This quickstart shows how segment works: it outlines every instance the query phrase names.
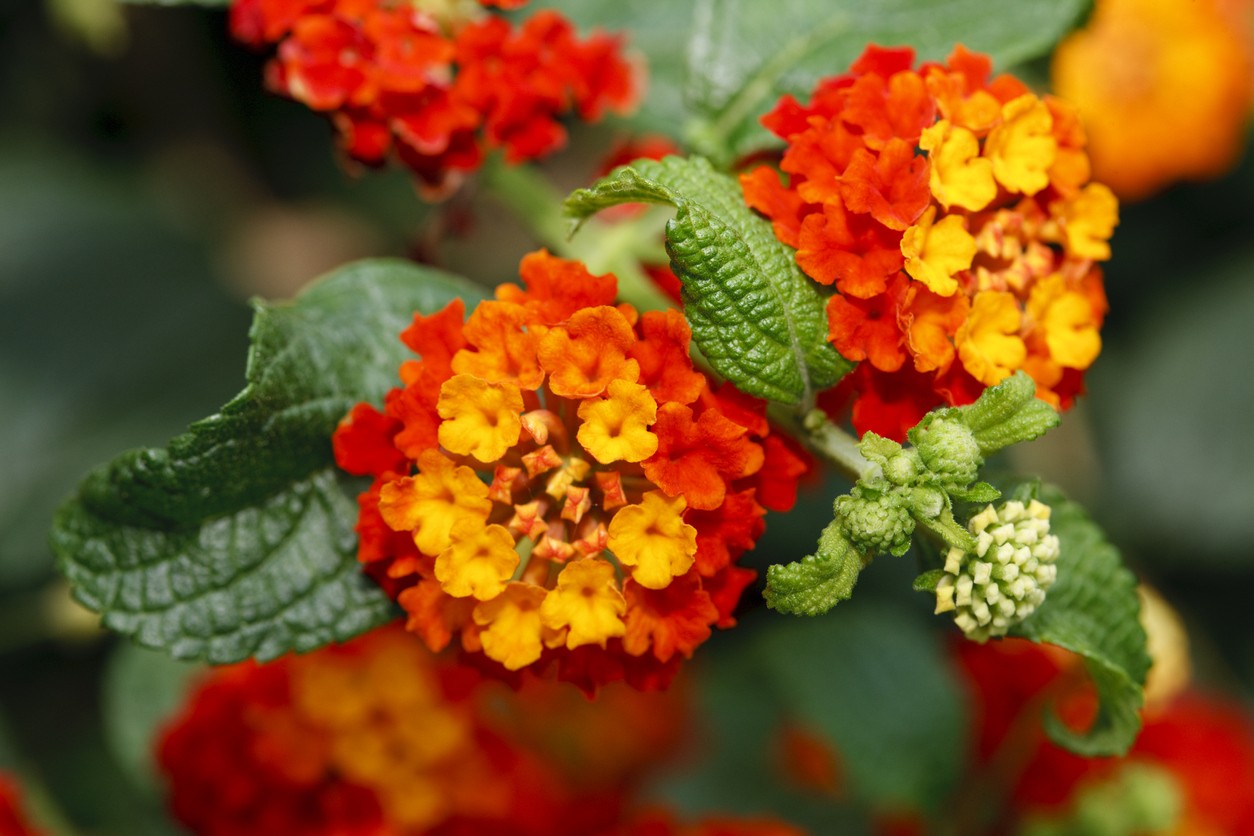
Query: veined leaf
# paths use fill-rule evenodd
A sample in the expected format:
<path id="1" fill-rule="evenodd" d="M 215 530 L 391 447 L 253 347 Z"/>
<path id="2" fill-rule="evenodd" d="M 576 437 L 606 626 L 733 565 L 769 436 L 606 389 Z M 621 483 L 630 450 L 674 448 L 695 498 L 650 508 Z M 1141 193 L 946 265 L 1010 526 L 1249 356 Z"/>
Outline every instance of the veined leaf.
<path id="1" fill-rule="evenodd" d="M 104 625 L 177 657 L 225 664 L 251 656 L 264 659 L 347 639 L 392 617 L 394 610 L 386 595 L 362 575 L 355 559 L 355 506 L 333 461 L 329 437 L 338 421 L 358 400 L 380 401 L 408 353 L 397 337 L 415 310 L 433 311 L 457 296 L 476 298 L 482 291 L 455 277 L 394 259 L 351 264 L 318 282 L 292 303 L 257 304 L 244 390 L 218 413 L 197 423 L 164 448 L 133 450 L 92 472 L 56 514 L 51 540 L 60 566 L 81 602 L 101 614 Z"/>
<path id="2" fill-rule="evenodd" d="M 814 616 L 823 614 L 841 602 L 850 598 L 863 564 L 862 557 L 843 534 L 837 520 L 828 524 L 821 535 L 816 553 L 790 564 L 769 566 L 767 574 L 767 586 L 764 594 L 768 607 L 783 613 Z"/>
<path id="3" fill-rule="evenodd" d="M 641 160 L 616 170 L 589 189 L 576 190 L 566 201 L 567 213 L 580 220 L 611 206 L 634 202 L 672 204 L 677 215 L 666 224 L 667 248 L 673 269 L 683 284 L 684 311 L 692 327 L 694 342 L 715 370 L 746 392 L 788 404 L 811 405 L 815 393 L 836 383 L 853 366 L 826 342 L 827 324 L 823 295 L 795 264 L 792 251 L 776 239 L 769 223 L 753 213 L 744 202 L 739 184 L 701 158 L 669 157 L 661 161 Z"/>
<path id="4" fill-rule="evenodd" d="M 1140 607 L 1134 576 L 1123 566 L 1119 554 L 1084 510 L 1056 489 L 1043 486 L 1038 497 L 1051 506 L 1051 532 L 1060 539 L 1057 581 L 1038 610 L 1010 630 L 1010 635 L 1061 646 L 1082 656 L 1097 688 L 1100 704 L 1094 725 L 1084 733 L 1071 730 L 1052 714 L 1047 716 L 1047 731 L 1058 744 L 1085 756 L 1123 755 L 1134 741 L 1140 728 L 1139 710 L 1143 702 L 1143 687 L 1150 663 L 1146 648 L 1146 636 L 1139 620 Z"/>

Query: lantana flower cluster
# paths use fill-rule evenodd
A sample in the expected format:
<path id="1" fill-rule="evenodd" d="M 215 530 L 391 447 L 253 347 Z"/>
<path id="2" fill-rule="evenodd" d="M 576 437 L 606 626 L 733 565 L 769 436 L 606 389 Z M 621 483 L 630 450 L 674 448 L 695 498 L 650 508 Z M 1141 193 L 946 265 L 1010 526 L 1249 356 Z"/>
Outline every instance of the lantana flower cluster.
<path id="1" fill-rule="evenodd" d="M 258 48 L 277 43 L 277 55 L 268 66 L 268 87 L 332 118 L 347 156 L 368 165 L 380 165 L 392 154 L 416 174 L 427 195 L 435 197 L 455 187 L 462 176 L 479 168 L 486 151 L 502 148 L 507 162 L 515 163 L 547 155 L 565 144 L 566 131 L 558 118 L 572 113 L 593 122 L 609 111 L 627 113 L 638 101 L 640 87 L 639 70 L 624 56 L 620 37 L 597 33 L 580 40 L 571 23 L 555 11 L 542 10 L 518 25 L 485 6 L 521 7 L 526 2 L 421 0 L 235 0 L 231 8 L 231 29 L 237 39 Z"/>
<path id="2" fill-rule="evenodd" d="M 339 647 L 327 646 L 309 655 L 215 669 L 202 681 L 159 739 L 158 756 L 175 816 L 193 832 L 210 836 L 416 836 L 422 834 L 549 836 L 716 836 L 796 836 L 797 830 L 773 821 L 714 820 L 682 824 L 665 810 L 638 810 L 634 793 L 647 771 L 674 752 L 686 714 L 681 694 L 642 694 L 631 689 L 614 689 L 594 706 L 572 690 L 537 686 L 502 694 L 471 671 L 437 660 L 416 638 L 397 628 L 384 628 Z"/>
<path id="3" fill-rule="evenodd" d="M 409 615 L 408 626 L 438 652 L 458 636 L 463 650 L 487 659 L 498 673 L 558 663 L 558 676 L 588 689 L 624 677 L 641 687 L 661 686 L 712 630 L 734 624 L 733 608 L 755 573 L 734 562 L 763 533 L 765 509 L 788 510 L 808 459 L 789 442 L 769 431 L 764 404 L 725 386 L 714 390 L 690 362 L 690 328 L 677 310 L 640 313 L 615 303 L 617 280 L 540 251 L 523 258 L 520 271 L 525 287 L 503 285 L 465 319 L 461 300 L 430 316 L 418 314 L 401 339 L 422 358 L 401 366 L 403 386 L 388 394 L 383 411 L 359 403 L 333 437 L 337 460 L 350 473 L 374 477 L 372 486 L 360 496 L 359 559 L 394 592 Z"/>
<path id="4" fill-rule="evenodd" d="M 915 70 L 913 50 L 869 47 L 848 73 L 820 81 L 807 105 L 786 96 L 762 122 L 788 143 L 780 164 L 786 182 L 770 167 L 760 167 L 741 175 L 746 202 L 772 220 L 777 237 L 796 249 L 797 264 L 813 279 L 836 290 L 828 304 L 829 340 L 838 351 L 861 364 L 842 391 L 854 390 L 853 425 L 897 440 L 933 406 L 970 403 L 984 389 L 1022 368 L 1036 380 L 1039 396 L 1066 409 L 1081 389 L 1083 373 L 1098 355 L 1106 305 L 1098 262 L 1110 257 L 1108 240 L 1117 222 L 1117 201 L 1108 187 L 1090 181 L 1084 133 L 1072 105 L 1051 96 L 1038 96 L 1009 75 L 990 78 L 990 59 L 958 47 L 944 64 L 926 63 Z"/>

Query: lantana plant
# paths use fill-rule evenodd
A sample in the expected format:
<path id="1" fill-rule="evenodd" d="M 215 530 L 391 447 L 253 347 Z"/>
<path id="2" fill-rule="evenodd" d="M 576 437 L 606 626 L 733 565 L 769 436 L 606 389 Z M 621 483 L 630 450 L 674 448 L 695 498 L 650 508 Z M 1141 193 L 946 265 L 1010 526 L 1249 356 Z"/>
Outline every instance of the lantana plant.
<path id="1" fill-rule="evenodd" d="M 1115 758 L 1136 750 L 1150 662 L 1136 579 L 1087 510 L 1036 474 L 1017 472 L 1006 451 L 1051 432 L 1083 396 L 1108 309 L 1101 264 L 1118 257 L 1119 201 L 1092 173 L 1083 121 L 1074 104 L 1004 70 L 1043 55 L 1075 24 L 1083 2 L 1045 4 L 1003 15 L 975 2 L 696 4 L 682 103 L 660 31 L 616 28 L 607 4 L 442 0 L 232 0 L 225 25 L 240 46 L 267 54 L 261 86 L 325 116 L 347 176 L 369 180 L 383 166 L 403 170 L 434 217 L 487 193 L 529 233 L 508 274 L 465 277 L 411 259 L 381 258 L 345 264 L 287 301 L 256 301 L 243 391 L 165 446 L 130 451 L 93 470 L 56 514 L 50 539 L 75 599 L 141 646 L 209 665 L 153 744 L 175 817 L 196 833 L 795 833 L 784 808 L 766 817 L 694 818 L 640 801 L 641 776 L 678 742 L 703 687 L 767 725 L 790 713 L 834 735 L 814 748 L 848 765 L 843 782 L 876 826 L 986 833 L 1013 819 L 1056 833 L 1110 787 L 1064 781 L 1073 810 L 1003 812 L 1021 792 L 972 796 L 960 766 L 957 697 L 888 694 L 881 723 L 859 724 L 858 688 L 827 687 L 825 643 L 843 647 L 870 695 L 877 673 L 908 661 L 942 682 L 967 669 L 989 705 L 1023 684 L 998 654 L 1034 643 L 1050 674 L 1032 693 L 1033 757 Z M 564 196 L 538 161 L 579 145 L 604 166 Z M 616 717 L 643 737 L 604 757 L 587 740 Z M 907 592 L 897 620 L 859 604 L 864 583 Z M 1174 780 L 1166 770 L 1118 772 L 1129 784 Z M 733 686 L 722 667 L 737 659 L 757 674 Z M 952 800 L 970 831 L 937 824 Z M 586 127 L 609 117 L 619 139 Z M 1071 696 L 1089 700 L 1079 723 Z M 865 648 L 891 648 L 872 664 Z"/>

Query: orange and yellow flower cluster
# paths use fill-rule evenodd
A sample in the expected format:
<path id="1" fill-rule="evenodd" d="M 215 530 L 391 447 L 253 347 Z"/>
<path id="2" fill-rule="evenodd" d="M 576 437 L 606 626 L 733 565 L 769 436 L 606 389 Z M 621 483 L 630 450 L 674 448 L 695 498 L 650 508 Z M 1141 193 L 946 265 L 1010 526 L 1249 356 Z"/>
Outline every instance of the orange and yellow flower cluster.
<path id="1" fill-rule="evenodd" d="M 755 574 L 733 563 L 762 534 L 765 509 L 786 510 L 795 500 L 796 480 L 808 467 L 802 453 L 768 428 L 763 404 L 729 388 L 712 389 L 689 360 L 690 328 L 677 310 L 639 314 L 628 305 L 615 305 L 616 279 L 590 275 L 582 265 L 537 252 L 522 259 L 524 287 L 504 285 L 466 319 L 460 300 L 431 316 L 417 315 L 401 339 L 422 357 L 401 366 L 402 387 L 389 393 L 383 411 L 359 403 L 333 437 L 337 460 L 350 473 L 373 476 L 373 486 L 360 496 L 359 559 L 397 595 L 412 629 L 436 652 L 458 635 L 463 649 L 510 671 L 557 662 L 558 676 L 589 689 L 623 677 L 642 687 L 662 685 L 715 627 L 733 625 L 732 610 Z"/>
<path id="2" fill-rule="evenodd" d="M 398 628 L 385 628 L 342 645 L 261 665 L 250 663 L 212 670 L 161 734 L 157 752 L 174 814 L 190 831 L 205 836 L 416 836 L 422 834 L 481 836 L 796 836 L 797 830 L 774 822 L 718 821 L 679 824 L 664 811 L 641 812 L 634 796 L 649 770 L 674 753 L 686 716 L 682 693 L 645 694 L 626 688 L 609 689 L 594 706 L 571 689 L 536 682 L 516 693 L 482 681 L 473 671 L 438 661 L 417 639 Z"/>
<path id="3" fill-rule="evenodd" d="M 620 38 L 599 34 L 580 40 L 570 22 L 554 11 L 541 11 L 518 26 L 483 6 L 520 7 L 523 2 L 351 0 L 233 0 L 230 23 L 234 37 L 257 48 L 278 43 L 278 55 L 267 67 L 270 88 L 331 116 L 349 158 L 371 165 L 381 164 L 393 153 L 418 176 L 425 192 L 433 197 L 451 190 L 466 173 L 478 169 L 485 151 L 501 147 L 511 163 L 551 154 L 565 143 L 566 132 L 558 117 L 571 113 L 593 122 L 606 111 L 627 112 L 639 96 L 639 73 L 622 54 Z"/>
<path id="4" fill-rule="evenodd" d="M 746 201 L 771 219 L 778 238 L 797 250 L 797 263 L 813 279 L 836 290 L 828 305 L 829 340 L 844 356 L 861 364 L 842 389 L 854 391 L 854 427 L 899 439 L 929 408 L 969 403 L 983 390 L 1022 368 L 1036 380 L 1040 396 L 1065 409 L 1081 389 L 1083 373 L 1101 351 L 1099 331 L 1106 308 L 1100 273 L 1094 264 L 1110 257 L 1108 240 L 1117 222 L 1117 201 L 1107 187 L 1090 181 L 1084 133 L 1070 104 L 1050 96 L 1038 97 L 1011 76 L 990 77 L 990 59 L 958 47 L 945 64 L 927 63 L 915 70 L 913 50 L 870 47 L 847 74 L 820 82 L 806 106 L 787 96 L 762 121 L 787 143 L 780 166 L 788 182 L 765 166 L 741 175 Z"/>
<path id="5" fill-rule="evenodd" d="M 25 812 L 18 783 L 4 772 L 0 772 L 0 836 L 39 836 L 43 832 L 36 829 L 30 824 Z"/>
<path id="6" fill-rule="evenodd" d="M 468 705 L 451 700 L 424 649 L 401 631 L 384 631 L 340 648 L 328 647 L 308 656 L 288 657 L 267 665 L 245 664 L 217 669 L 195 694 L 160 740 L 158 758 L 169 784 L 171 809 L 177 818 L 198 834 L 314 834 L 418 832 L 455 816 L 503 815 L 512 801 Z"/>

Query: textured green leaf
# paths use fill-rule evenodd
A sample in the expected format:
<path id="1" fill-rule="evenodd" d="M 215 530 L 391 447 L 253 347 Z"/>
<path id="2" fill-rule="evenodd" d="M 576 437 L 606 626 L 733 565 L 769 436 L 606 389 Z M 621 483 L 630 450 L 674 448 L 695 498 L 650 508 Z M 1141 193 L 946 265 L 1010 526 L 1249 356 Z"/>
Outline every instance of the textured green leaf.
<path id="1" fill-rule="evenodd" d="M 879 0 L 873 4 L 856 0 L 779 0 L 769 3 L 746 0 L 698 0 L 689 50 L 688 102 L 702 121 L 693 126 L 690 137 L 697 151 L 730 159 L 769 138 L 756 121 L 784 92 L 807 99 L 818 78 L 843 73 L 868 44 L 914 46 L 921 59 L 943 59 L 957 42 L 990 55 L 1000 69 L 1045 54 L 1088 6 L 1087 0 L 1061 0 L 1049 3 L 1021 3 L 992 14 L 985 0 Z"/>
<path id="2" fill-rule="evenodd" d="M 839 522 L 834 519 L 823 531 L 816 554 L 786 565 L 773 565 L 768 568 L 765 598 L 768 607 L 783 613 L 812 616 L 823 614 L 840 602 L 849 599 L 863 565 L 862 557 L 841 532 Z"/>
<path id="3" fill-rule="evenodd" d="M 567 213 L 582 220 L 600 210 L 623 203 L 640 202 L 672 204 L 677 215 L 666 224 L 667 247 L 672 267 L 682 282 L 686 315 L 692 327 L 694 342 L 715 370 L 746 392 L 789 404 L 811 405 L 815 393 L 836 383 L 853 366 L 826 342 L 827 324 L 822 293 L 798 270 L 791 250 L 777 240 L 768 222 L 754 214 L 744 203 L 739 184 L 733 178 L 715 171 L 705 159 L 669 157 L 662 161 L 642 160 L 616 170 L 589 189 L 578 190 L 566 200 Z"/>
<path id="4" fill-rule="evenodd" d="M 1060 491 L 1046 486 L 1040 490 L 1040 499 L 1051 506 L 1051 532 L 1060 538 L 1057 581 L 1038 610 L 1011 630 L 1011 635 L 1061 646 L 1082 656 L 1097 688 L 1100 701 L 1099 713 L 1092 727 L 1083 733 L 1070 730 L 1051 713 L 1047 718 L 1047 731 L 1057 743 L 1086 756 L 1122 755 L 1133 744 L 1140 727 L 1139 710 L 1143 701 L 1143 688 L 1150 661 L 1146 648 L 1146 636 L 1138 618 L 1140 609 L 1135 577 L 1123 566 L 1119 554 L 1081 507 L 1065 498 Z"/>
<path id="5" fill-rule="evenodd" d="M 755 648 L 765 672 L 760 680 L 775 691 L 793 721 L 820 734 L 835 745 L 852 796 L 882 809 L 935 809 L 948 797 L 962 771 L 965 725 L 960 686 L 936 635 L 910 613 L 882 600 L 868 602 L 859 600 L 837 618 L 818 621 L 777 619 L 756 637 Z"/>
<path id="6" fill-rule="evenodd" d="M 987 456 L 1010 445 L 1035 439 L 1057 425 L 1061 419 L 1051 406 L 1035 397 L 1035 381 L 1021 370 L 985 391 L 975 403 L 956 409 L 962 420 L 972 431 L 983 455 Z"/>
<path id="7" fill-rule="evenodd" d="M 913 591 L 934 593 L 940 580 L 945 574 L 942 569 L 933 569 L 920 573 L 915 579 L 912 586 Z"/>
<path id="8" fill-rule="evenodd" d="M 407 352 L 397 338 L 415 310 L 432 311 L 458 296 L 475 296 L 480 292 L 457 278 L 397 260 L 378 260 L 350 264 L 313 286 L 292 303 L 257 305 L 245 389 L 217 414 L 198 422 L 164 448 L 134 450 L 93 471 L 56 514 L 51 540 L 60 566 L 81 602 L 102 614 L 104 625 L 177 656 L 222 663 L 255 656 L 263 659 L 348 638 L 388 619 L 394 611 L 386 596 L 362 575 L 354 557 L 356 507 L 333 463 L 329 437 L 336 423 L 358 400 L 380 401 Z"/>
<path id="9" fill-rule="evenodd" d="M 952 499 L 966 502 L 984 504 L 991 503 L 1000 497 L 1001 492 L 990 484 L 981 481 L 964 488 L 950 488 L 949 493 Z"/>

